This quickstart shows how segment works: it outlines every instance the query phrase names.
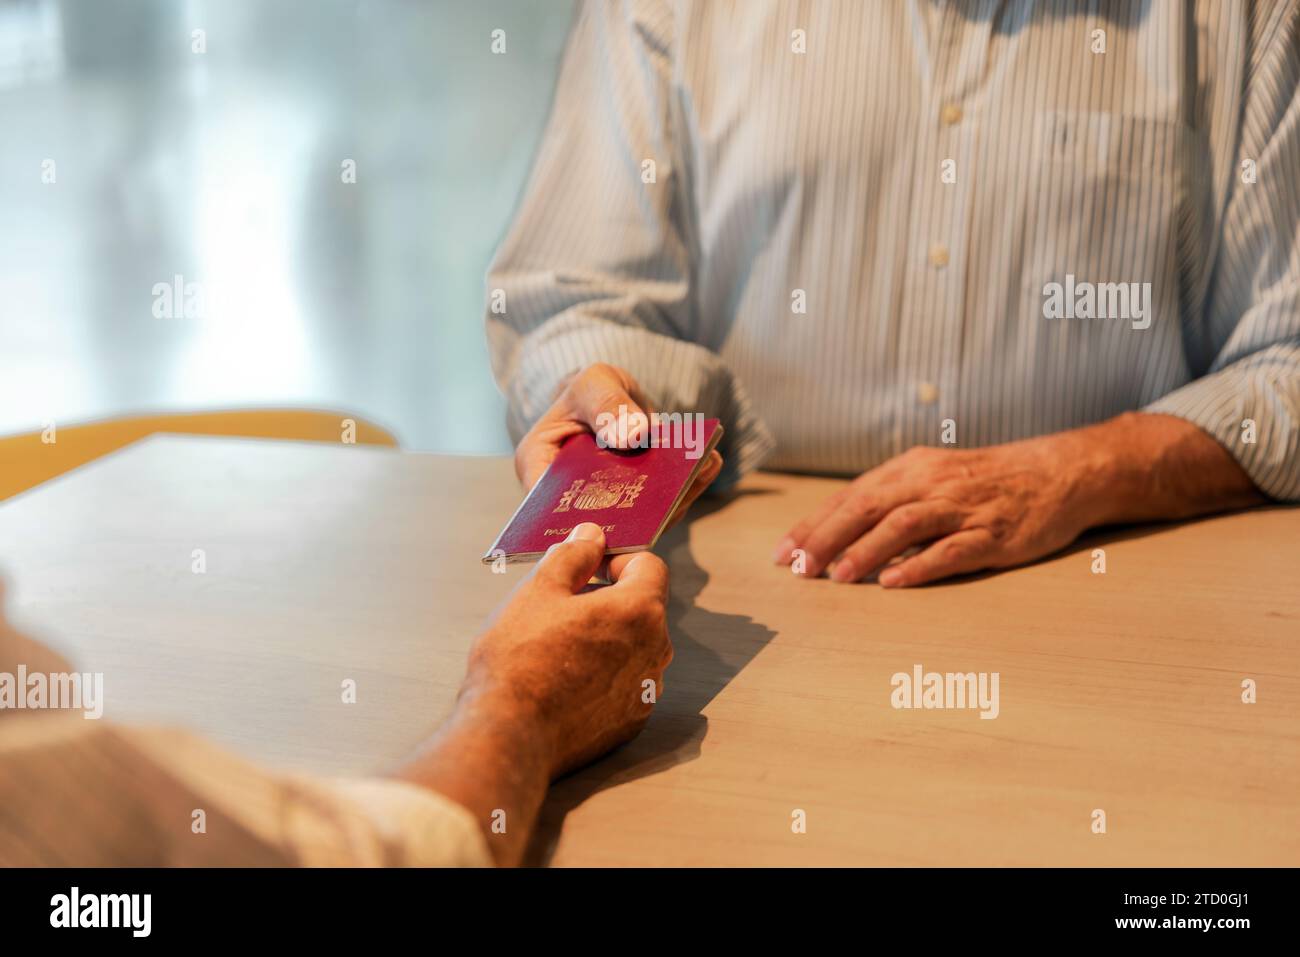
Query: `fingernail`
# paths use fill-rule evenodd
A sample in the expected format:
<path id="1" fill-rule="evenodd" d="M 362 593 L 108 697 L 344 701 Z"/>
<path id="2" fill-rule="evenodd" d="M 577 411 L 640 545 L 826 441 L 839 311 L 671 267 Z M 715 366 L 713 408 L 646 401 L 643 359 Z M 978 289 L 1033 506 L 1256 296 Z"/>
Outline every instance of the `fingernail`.
<path id="1" fill-rule="evenodd" d="M 589 541 L 602 542 L 604 538 L 604 533 L 600 526 L 594 523 L 584 522 L 574 527 L 565 541 L 575 541 L 580 540 Z"/>
<path id="2" fill-rule="evenodd" d="M 885 587 L 896 587 L 902 583 L 903 576 L 900 570 L 896 568 L 888 568 L 881 572 L 878 577 L 879 584 Z"/>
<path id="3" fill-rule="evenodd" d="M 783 563 L 789 563 L 792 551 L 795 547 L 796 543 L 792 537 L 787 536 L 777 545 L 773 553 L 773 561 L 778 564 Z"/>
<path id="4" fill-rule="evenodd" d="M 841 583 L 856 581 L 858 577 L 856 569 L 852 563 L 841 559 L 834 567 L 830 576 L 832 580 Z"/>

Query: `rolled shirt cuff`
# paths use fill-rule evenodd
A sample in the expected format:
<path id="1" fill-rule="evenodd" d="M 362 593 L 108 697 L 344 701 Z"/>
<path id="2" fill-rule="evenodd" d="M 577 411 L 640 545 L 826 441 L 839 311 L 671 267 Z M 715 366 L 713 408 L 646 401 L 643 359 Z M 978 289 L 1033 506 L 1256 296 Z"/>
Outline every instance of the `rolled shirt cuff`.
<path id="1" fill-rule="evenodd" d="M 1217 440 L 1231 454 L 1263 493 L 1279 501 L 1300 501 L 1300 347 L 1278 345 L 1242 359 L 1214 373 L 1195 380 L 1146 406 L 1143 411 L 1177 416 L 1195 424 Z"/>

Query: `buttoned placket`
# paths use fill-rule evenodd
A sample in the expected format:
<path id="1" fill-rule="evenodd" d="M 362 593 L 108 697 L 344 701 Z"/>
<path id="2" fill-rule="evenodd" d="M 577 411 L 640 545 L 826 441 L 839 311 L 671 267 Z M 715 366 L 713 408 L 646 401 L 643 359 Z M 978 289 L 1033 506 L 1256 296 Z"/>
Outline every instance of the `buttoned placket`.
<path id="1" fill-rule="evenodd" d="M 925 26 L 926 9 L 917 7 L 917 60 L 923 86 L 922 107 L 918 120 L 908 242 L 899 331 L 899 383 L 893 440 L 895 454 L 915 444 L 940 445 L 942 420 L 955 412 L 955 399 L 959 383 L 965 304 L 965 266 L 969 252 L 971 200 L 975 183 L 975 153 L 980 80 L 984 73 L 996 0 L 985 0 L 964 10 L 945 0 L 917 0 L 919 4 L 934 3 L 932 29 Z"/>

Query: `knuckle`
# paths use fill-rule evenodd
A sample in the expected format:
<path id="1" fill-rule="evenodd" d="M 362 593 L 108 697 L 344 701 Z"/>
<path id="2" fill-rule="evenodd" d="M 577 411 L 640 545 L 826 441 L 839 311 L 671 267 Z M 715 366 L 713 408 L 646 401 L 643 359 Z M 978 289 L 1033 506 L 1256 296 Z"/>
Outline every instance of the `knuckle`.
<path id="1" fill-rule="evenodd" d="M 1001 542 L 1009 538 L 1015 527 L 1015 523 L 1008 517 L 1004 515 L 994 515 L 988 521 L 986 527 L 996 542 Z"/>
<path id="2" fill-rule="evenodd" d="M 970 546 L 964 542 L 956 541 L 945 541 L 938 546 L 938 558 L 945 563 L 954 563 L 964 559 L 971 554 Z"/>
<path id="3" fill-rule="evenodd" d="M 628 405 L 628 397 L 625 392 L 615 387 L 602 387 L 596 394 L 594 401 L 594 407 L 598 410 L 605 411 Z"/>
<path id="4" fill-rule="evenodd" d="M 609 620 L 618 626 L 625 628 L 634 624 L 637 613 L 633 602 L 627 601 L 614 601 L 607 606 L 606 614 Z"/>
<path id="5" fill-rule="evenodd" d="M 844 500 L 842 507 L 848 510 L 852 514 L 859 517 L 865 517 L 871 515 L 877 508 L 876 502 L 873 496 L 864 491 L 855 491 Z"/>
<path id="6" fill-rule="evenodd" d="M 561 380 L 556 391 L 555 400 L 558 402 L 570 399 L 581 390 L 589 374 L 589 369 L 583 369 Z"/>
<path id="7" fill-rule="evenodd" d="M 639 634 L 654 633 L 665 625 L 666 615 L 662 603 L 647 597 L 624 601 L 620 603 L 616 611 L 622 623 Z"/>
<path id="8" fill-rule="evenodd" d="M 662 602 L 654 600 L 649 600 L 642 603 L 636 620 L 644 629 L 657 635 L 661 634 L 666 628 L 666 610 Z"/>
<path id="9" fill-rule="evenodd" d="M 963 502 L 963 488 L 961 484 L 951 481 L 943 481 L 935 485 L 929 499 L 931 503 L 952 513 L 962 513 L 965 509 Z"/>
<path id="10" fill-rule="evenodd" d="M 908 509 L 900 509 L 894 513 L 890 520 L 890 531 L 903 536 L 911 535 L 919 531 L 921 524 L 921 517 L 916 511 Z"/>
<path id="11" fill-rule="evenodd" d="M 647 568 L 651 568 L 657 573 L 666 575 L 667 571 L 667 566 L 664 560 L 652 552 L 643 552 L 637 553 L 637 561 L 644 564 Z"/>

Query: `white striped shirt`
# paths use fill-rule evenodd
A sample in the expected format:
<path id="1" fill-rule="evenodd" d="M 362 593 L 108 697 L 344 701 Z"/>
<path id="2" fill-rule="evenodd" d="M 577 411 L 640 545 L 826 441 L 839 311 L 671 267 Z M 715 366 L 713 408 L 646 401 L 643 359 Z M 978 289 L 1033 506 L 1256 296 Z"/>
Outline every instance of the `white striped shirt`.
<path id="1" fill-rule="evenodd" d="M 511 433 L 517 438 L 546 408 L 561 377 L 597 360 L 627 368 L 659 409 L 701 411 L 724 419 L 730 466 L 857 474 L 915 445 L 940 445 L 945 425 L 958 446 L 981 446 L 1077 427 L 1138 408 L 1193 421 L 1227 448 L 1264 492 L 1281 499 L 1300 497 L 1300 0 L 1075 3 L 1023 0 L 611 0 L 585 4 L 575 22 L 545 136 L 517 216 L 489 273 L 488 339 L 495 373 L 509 401 Z M 1048 318 L 1048 289 L 1150 283 L 1147 327 L 1124 318 Z"/>
<path id="2" fill-rule="evenodd" d="M 81 711 L 18 710 L 17 698 L 27 701 L 31 690 L 15 676 L 68 675 L 74 667 L 47 646 L 11 629 L 0 601 L 0 686 L 9 685 L 0 698 L 0 866 L 489 866 L 492 862 L 485 836 L 469 810 L 436 792 L 404 781 L 375 777 L 339 778 L 277 772 L 253 764 L 193 734 L 168 728 L 129 727 L 83 718 Z M 53 704 L 42 691 L 41 703 Z"/>

